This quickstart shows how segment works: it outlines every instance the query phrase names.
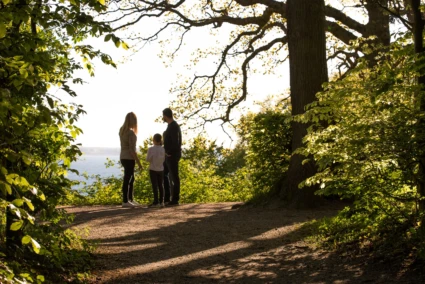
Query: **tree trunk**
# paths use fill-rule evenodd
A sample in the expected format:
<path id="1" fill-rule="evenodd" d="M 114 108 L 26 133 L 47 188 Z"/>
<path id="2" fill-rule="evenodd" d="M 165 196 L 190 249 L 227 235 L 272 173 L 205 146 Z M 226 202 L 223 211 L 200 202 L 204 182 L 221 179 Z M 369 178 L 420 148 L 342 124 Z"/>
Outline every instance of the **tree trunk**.
<path id="1" fill-rule="evenodd" d="M 411 0 L 411 4 L 413 16 L 413 34 L 415 50 L 415 53 L 424 55 L 423 33 L 424 29 L 425 22 L 422 18 L 420 7 L 420 0 Z M 425 199 L 425 153 L 422 151 L 419 158 L 419 168 L 417 184 L 417 189 L 420 197 Z M 417 130 L 418 144 L 425 148 L 425 119 L 421 116 L 418 122 Z M 420 105 L 420 111 L 425 114 L 425 100 L 424 95 L 418 92 L 418 102 Z M 425 75 L 421 75 L 418 79 L 418 83 L 423 89 L 425 85 Z M 421 200 L 419 203 L 419 208 L 421 211 L 425 210 L 425 200 Z M 423 69 L 421 73 L 424 74 L 424 70 Z"/>
<path id="2" fill-rule="evenodd" d="M 288 0 L 287 7 L 288 45 L 289 53 L 292 114 L 295 115 L 302 114 L 305 110 L 305 106 L 316 100 L 316 93 L 322 90 L 322 84 L 328 81 L 326 54 L 325 20 L 324 9 L 324 0 Z M 318 197 L 314 195 L 315 187 L 305 187 L 299 190 L 298 186 L 303 180 L 315 174 L 316 168 L 313 162 L 302 165 L 303 156 L 295 155 L 291 156 L 287 179 L 281 191 L 281 197 L 293 206 L 297 208 L 308 208 L 315 207 L 318 201 Z M 292 126 L 293 131 L 292 152 L 303 145 L 302 139 L 306 135 L 308 125 L 294 122 Z"/>
<path id="3" fill-rule="evenodd" d="M 365 32 L 362 36 L 366 38 L 375 37 L 374 39 L 369 39 L 368 43 L 373 46 L 379 46 L 388 47 L 390 44 L 390 39 L 389 14 L 382 8 L 388 6 L 388 1 L 378 0 L 368 0 L 365 4 L 369 20 L 366 26 Z M 371 67 L 376 65 L 378 61 L 377 61 L 376 57 L 378 54 L 378 50 L 376 50 L 367 55 L 366 53 L 365 57 L 369 63 Z"/>
<path id="4" fill-rule="evenodd" d="M 369 20 L 366 26 L 366 33 L 362 35 L 365 37 L 376 36 L 376 39 L 372 42 L 376 44 L 381 44 L 385 46 L 390 46 L 390 35 L 389 14 L 385 11 L 383 7 L 388 7 L 388 1 L 376 0 L 369 0 L 365 3 L 365 7 L 367 11 Z"/>

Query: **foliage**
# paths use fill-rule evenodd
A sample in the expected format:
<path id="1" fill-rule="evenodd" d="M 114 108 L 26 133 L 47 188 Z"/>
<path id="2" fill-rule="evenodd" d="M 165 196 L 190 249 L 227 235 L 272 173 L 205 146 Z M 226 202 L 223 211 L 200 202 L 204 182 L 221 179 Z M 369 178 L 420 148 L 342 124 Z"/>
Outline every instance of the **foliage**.
<path id="1" fill-rule="evenodd" d="M 263 106 L 263 109 L 258 113 L 251 113 L 241 118 L 238 128 L 238 134 L 241 138 L 242 142 L 247 145 L 246 164 L 251 177 L 254 191 L 254 197 L 261 199 L 272 194 L 276 194 L 279 189 L 279 185 L 286 175 L 288 169 L 291 152 L 291 143 L 292 135 L 290 123 L 291 119 L 291 114 L 286 100 L 279 100 L 276 105 Z"/>
<path id="2" fill-rule="evenodd" d="M 352 206 L 342 211 L 336 218 L 323 221 L 320 230 L 325 240 L 338 246 L 351 243 L 374 244 L 392 241 L 395 235 L 399 236 L 400 244 L 406 245 L 408 241 L 413 241 L 419 250 L 425 249 L 423 234 L 417 233 L 423 231 L 421 223 L 423 213 L 417 208 L 422 197 L 418 195 L 416 184 L 418 178 L 419 158 L 423 154 L 424 148 L 421 142 L 424 138 L 419 135 L 416 127 L 420 117 L 424 115 L 419 106 L 419 99 L 424 93 L 416 83 L 416 79 L 425 61 L 422 57 L 414 56 L 408 41 L 401 39 L 392 45 L 391 51 L 381 55 L 386 57 L 373 69 L 362 63 L 342 80 L 329 83 L 326 91 L 318 94 L 318 102 L 311 104 L 308 111 L 297 119 L 302 122 L 314 123 L 305 139 L 307 146 L 299 151 L 306 156 L 312 155 L 318 167 L 318 173 L 305 181 L 304 185 L 320 184 L 319 195 L 335 195 L 355 201 Z"/>
<path id="3" fill-rule="evenodd" d="M 115 8 L 106 14 L 121 16 L 110 19 L 114 28 L 126 32 L 128 38 L 136 44 L 142 45 L 156 41 L 160 42 L 163 47 L 159 53 L 168 67 L 179 52 L 185 52 L 185 39 L 211 34 L 212 44 L 207 47 L 202 39 L 192 44 L 191 57 L 186 66 L 194 76 L 187 77 L 183 73 L 172 89 L 177 94 L 177 99 L 173 104 L 173 109 L 180 113 L 184 121 L 189 120 L 199 125 L 218 120 L 229 122 L 234 119 L 233 113 L 238 106 L 242 106 L 247 98 L 253 95 L 250 86 L 256 80 L 253 73 L 267 75 L 280 74 L 284 63 L 288 57 L 287 19 L 288 15 L 287 1 L 271 1 L 267 0 L 253 1 L 240 0 L 200 1 L 189 0 L 169 1 L 144 1 L 110 0 Z M 409 13 L 404 1 L 385 1 L 385 4 L 377 1 L 335 1 L 326 1 L 325 16 L 329 57 L 341 72 L 355 66 L 357 60 L 362 54 L 362 48 L 347 50 L 351 41 L 361 38 L 375 37 L 363 43 L 367 46 L 372 42 L 383 43 L 389 42 L 389 14 L 393 17 L 391 23 L 394 23 L 397 16 L 404 17 Z M 391 13 L 383 13 L 381 9 L 387 5 Z M 156 26 L 154 31 L 144 28 L 147 26 Z M 206 71 L 204 66 L 212 66 Z M 134 25 L 135 29 L 128 29 Z"/>
<path id="4" fill-rule="evenodd" d="M 73 77 L 73 72 L 84 67 L 93 75 L 93 66 L 90 60 L 98 57 L 106 64 L 115 65 L 109 56 L 81 43 L 88 35 L 97 36 L 110 32 L 109 26 L 95 21 L 93 15 L 105 9 L 104 1 L 88 0 L 72 1 L 68 3 L 56 1 L 3 0 L 0 6 L 0 167 L 0 201 L 2 225 L 0 240 L 2 264 L 0 268 L 0 282 L 61 282 L 49 270 L 72 273 L 87 268 L 85 263 L 78 263 L 80 258 L 84 262 L 89 252 L 87 244 L 79 239 L 75 233 L 64 229 L 59 222 L 69 220 L 64 211 L 56 208 L 72 184 L 65 176 L 67 170 L 71 170 L 70 165 L 81 153 L 74 140 L 81 130 L 74 124 L 83 112 L 82 105 L 66 105 L 57 97 L 49 92 L 49 89 L 60 89 L 55 93 L 77 96 L 68 83 L 82 83 L 81 79 Z M 83 62 L 78 63 L 72 54 L 78 54 Z"/>
<path id="5" fill-rule="evenodd" d="M 201 136 L 189 141 L 184 150 L 182 159 L 180 163 L 181 199 L 182 203 L 203 202 L 246 201 L 252 199 L 260 199 L 279 189 L 279 184 L 288 167 L 291 148 L 290 113 L 286 100 L 280 100 L 275 104 L 266 106 L 257 114 L 252 113 L 242 118 L 238 126 L 238 134 L 241 138 L 234 149 L 228 149 L 217 145 L 215 141 L 209 141 Z M 84 187 L 79 193 L 73 192 L 69 197 L 68 204 L 119 204 L 121 200 L 121 190 L 122 182 L 121 177 L 105 177 L 95 176 L 95 182 Z M 141 203 L 150 203 L 153 198 L 148 172 L 148 165 L 145 160 L 146 153 L 149 141 L 145 141 L 143 146 L 139 150 L 139 155 L 145 170 L 136 173 L 135 184 L 135 198 Z"/>
<path id="6" fill-rule="evenodd" d="M 189 147 L 184 150 L 179 166 L 179 170 L 181 182 L 181 194 L 180 199 L 182 203 L 209 202 L 242 201 L 248 200 L 252 194 L 250 181 L 246 170 L 243 165 L 236 166 L 234 156 L 231 149 L 224 150 L 222 147 L 217 147 L 215 143 L 207 140 L 202 137 L 198 137 L 188 143 Z M 113 176 L 105 178 L 97 176 L 95 182 L 90 185 L 85 186 L 79 193 L 75 192 L 71 192 L 66 202 L 69 204 L 120 204 L 122 201 L 121 193 L 122 183 L 122 177 L 117 177 Z M 137 201 L 147 204 L 152 202 L 153 198 L 153 194 L 148 172 L 149 165 L 145 160 L 148 147 L 148 141 L 145 141 L 143 146 L 140 147 L 138 154 L 144 169 L 135 173 L 134 196 Z M 220 166 L 223 164 L 232 164 L 227 172 Z"/>

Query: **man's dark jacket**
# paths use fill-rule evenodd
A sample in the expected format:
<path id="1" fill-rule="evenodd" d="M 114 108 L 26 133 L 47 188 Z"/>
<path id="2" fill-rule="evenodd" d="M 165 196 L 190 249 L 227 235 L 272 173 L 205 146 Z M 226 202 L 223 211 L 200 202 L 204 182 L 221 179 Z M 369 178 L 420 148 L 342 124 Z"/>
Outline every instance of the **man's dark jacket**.
<path id="1" fill-rule="evenodd" d="M 181 131 L 180 127 L 176 121 L 172 121 L 172 122 L 168 124 L 166 131 L 164 133 L 164 148 L 167 155 L 171 155 L 181 153 L 182 138 Z"/>

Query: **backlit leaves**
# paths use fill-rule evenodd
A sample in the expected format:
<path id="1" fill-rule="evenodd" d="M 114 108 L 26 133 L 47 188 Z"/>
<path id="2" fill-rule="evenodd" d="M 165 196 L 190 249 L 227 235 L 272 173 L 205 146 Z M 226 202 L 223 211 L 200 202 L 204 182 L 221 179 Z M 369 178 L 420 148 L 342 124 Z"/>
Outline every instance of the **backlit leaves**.
<path id="1" fill-rule="evenodd" d="M 6 25 L 4 23 L 0 23 L 0 39 L 5 37 L 6 35 Z"/>
<path id="2" fill-rule="evenodd" d="M 393 43 L 390 50 L 382 54 L 383 60 L 372 68 L 366 63 L 360 64 L 343 79 L 325 85 L 325 91 L 318 94 L 318 101 L 310 105 L 305 114 L 294 118 L 298 121 L 312 124 L 305 138 L 306 147 L 299 149 L 298 153 L 313 156 L 318 168 L 317 174 L 305 181 L 302 185 L 320 185 L 320 189 L 315 193 L 323 195 L 331 195 L 354 200 L 353 204 L 345 209 L 335 218 L 330 221 L 323 221 L 320 229 L 328 241 L 338 245 L 346 243 L 361 243 L 365 240 L 374 242 L 385 239 L 391 231 L 417 229 L 414 220 L 420 220 L 423 213 L 417 210 L 420 199 L 415 182 L 420 179 L 418 171 L 420 158 L 424 153 L 423 138 L 418 130 L 418 121 L 422 114 L 418 101 L 424 94 L 416 79 L 425 61 L 423 57 L 414 55 L 410 46 L 403 40 Z"/>
<path id="3" fill-rule="evenodd" d="M 19 221 L 12 223 L 10 227 L 10 230 L 15 231 L 19 230 L 23 225 L 24 224 L 23 220 L 19 220 Z"/>
<path id="4" fill-rule="evenodd" d="M 0 237 L 7 241 L 5 245 L 15 248 L 13 257 L 21 263 L 13 266 L 13 274 L 10 279 L 16 282 L 40 282 L 46 279 L 36 273 L 38 269 L 46 269 L 41 263 L 50 269 L 54 267 L 62 271 L 63 262 L 75 260 L 75 252 L 69 255 L 70 245 L 79 238 L 67 239 L 59 222 L 67 217 L 64 211 L 56 208 L 73 184 L 66 177 L 66 172 L 81 153 L 74 140 L 82 131 L 74 125 L 84 111 L 81 105 L 73 104 L 67 105 L 63 103 L 63 96 L 77 96 L 71 88 L 69 82 L 83 82 L 73 77 L 73 73 L 83 67 L 78 57 L 84 58 L 86 66 L 90 66 L 89 71 L 94 72 L 93 61 L 100 56 L 104 64 L 115 66 L 111 58 L 107 55 L 81 42 L 89 36 L 99 36 L 111 33 L 111 28 L 106 24 L 95 20 L 95 16 L 106 9 L 105 2 L 94 0 L 51 1 L 47 4 L 38 5 L 26 0 L 20 2 L 4 0 L 0 17 L 0 75 L 3 79 L 0 83 L 0 202 L 7 210 L 2 216 L 5 226 Z M 50 254 L 51 258 L 35 258 L 24 249 L 18 249 L 23 245 L 28 245 L 40 257 Z M 6 269 L 12 269 L 5 264 Z"/>

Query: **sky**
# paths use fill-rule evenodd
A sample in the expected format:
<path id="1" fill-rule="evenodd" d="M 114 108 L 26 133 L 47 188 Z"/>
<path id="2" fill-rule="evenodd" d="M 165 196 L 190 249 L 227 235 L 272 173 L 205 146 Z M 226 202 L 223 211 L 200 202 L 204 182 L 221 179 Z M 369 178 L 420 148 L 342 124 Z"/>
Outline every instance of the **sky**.
<path id="1" fill-rule="evenodd" d="M 210 35 L 209 28 L 196 28 L 191 30 L 185 38 L 183 47 L 178 51 L 177 56 L 173 62 L 165 64 L 159 56 L 163 48 L 173 52 L 178 41 L 176 35 L 167 33 L 159 39 L 174 38 L 171 44 L 161 46 L 158 42 L 151 43 L 136 53 L 132 49 L 128 50 L 115 47 L 112 41 L 104 42 L 103 37 L 96 39 L 87 39 L 87 43 L 110 55 L 118 65 L 117 69 L 103 64 L 99 61 L 95 61 L 95 77 L 90 77 L 85 69 L 74 74 L 87 82 L 83 85 L 74 85 L 73 88 L 78 95 L 76 98 L 62 97 L 64 102 L 74 102 L 82 105 L 87 114 L 82 116 L 76 125 L 84 131 L 76 140 L 84 147 L 119 147 L 118 130 L 123 123 L 126 114 L 132 111 L 138 116 L 138 145 L 142 144 L 144 140 L 150 138 L 156 133 L 164 133 L 167 124 L 155 122 L 162 114 L 162 110 L 170 105 L 170 101 L 174 100 L 176 95 L 169 92 L 172 86 L 178 82 L 178 75 L 190 77 L 196 72 L 200 74 L 212 74 L 215 66 L 208 61 L 199 63 L 197 71 L 189 70 L 186 65 L 192 60 L 191 54 L 198 48 L 207 48 L 216 46 L 218 42 L 222 44 L 228 43 L 228 36 L 231 29 L 229 25 L 224 24 L 219 30 L 215 29 L 216 36 Z M 242 113 L 250 111 L 258 111 L 260 107 L 254 102 L 261 102 L 265 100 L 271 95 L 287 94 L 289 89 L 289 63 L 281 64 L 276 75 L 250 75 L 248 82 L 248 98 L 244 103 L 245 108 Z M 237 142 L 236 137 L 228 127 L 227 131 L 232 135 L 231 140 L 218 123 L 207 125 L 202 134 L 222 145 L 229 148 L 234 147 Z M 137 27 L 132 25 L 126 32 L 140 32 L 145 36 L 156 32 L 159 26 L 158 22 L 151 20 L 146 24 Z M 196 132 L 184 132 L 183 140 L 187 141 L 198 134 L 200 130 Z M 331 1 L 335 7 L 343 8 L 337 5 L 338 1 Z"/>
<path id="2" fill-rule="evenodd" d="M 164 133 L 167 124 L 155 122 L 162 114 L 162 110 L 169 106 L 171 100 L 175 99 L 175 94 L 170 93 L 171 86 L 177 82 L 179 74 L 190 76 L 195 71 L 189 71 L 184 65 L 190 63 L 191 55 L 195 48 L 213 46 L 217 39 L 204 30 L 195 30 L 186 38 L 185 45 L 178 53 L 178 57 L 168 67 L 164 64 L 162 59 L 158 56 L 162 47 L 157 43 L 149 44 L 135 54 L 130 50 L 115 47 L 112 41 L 105 43 L 102 38 L 96 39 L 88 39 L 88 43 L 108 54 L 119 64 L 117 69 L 105 65 L 100 62 L 95 62 L 95 77 L 90 77 L 86 70 L 80 70 L 75 75 L 81 77 L 87 82 L 83 85 L 72 85 L 78 96 L 74 98 L 62 98 L 66 102 L 74 102 L 82 105 L 87 114 L 82 115 L 76 125 L 84 131 L 77 139 L 77 143 L 81 143 L 83 147 L 119 147 L 118 130 L 123 123 L 126 114 L 132 111 L 138 116 L 138 145 L 142 144 L 144 140 L 150 138 L 156 133 Z M 245 103 L 245 111 L 258 109 L 254 102 L 263 100 L 269 95 L 282 93 L 289 88 L 289 69 L 286 63 L 281 73 L 282 77 L 256 75 L 249 79 L 249 91 L 251 95 Z M 202 134 L 226 147 L 234 147 L 237 142 L 234 134 L 231 140 L 218 124 L 208 124 Z M 204 73 L 210 74 L 214 70 L 212 65 L 206 63 L 201 65 Z M 198 134 L 200 130 L 196 132 L 184 133 L 184 141 Z M 221 35 L 223 40 L 227 39 L 225 32 Z M 168 47 L 173 49 L 175 44 Z M 151 26 L 152 31 L 156 28 Z"/>

